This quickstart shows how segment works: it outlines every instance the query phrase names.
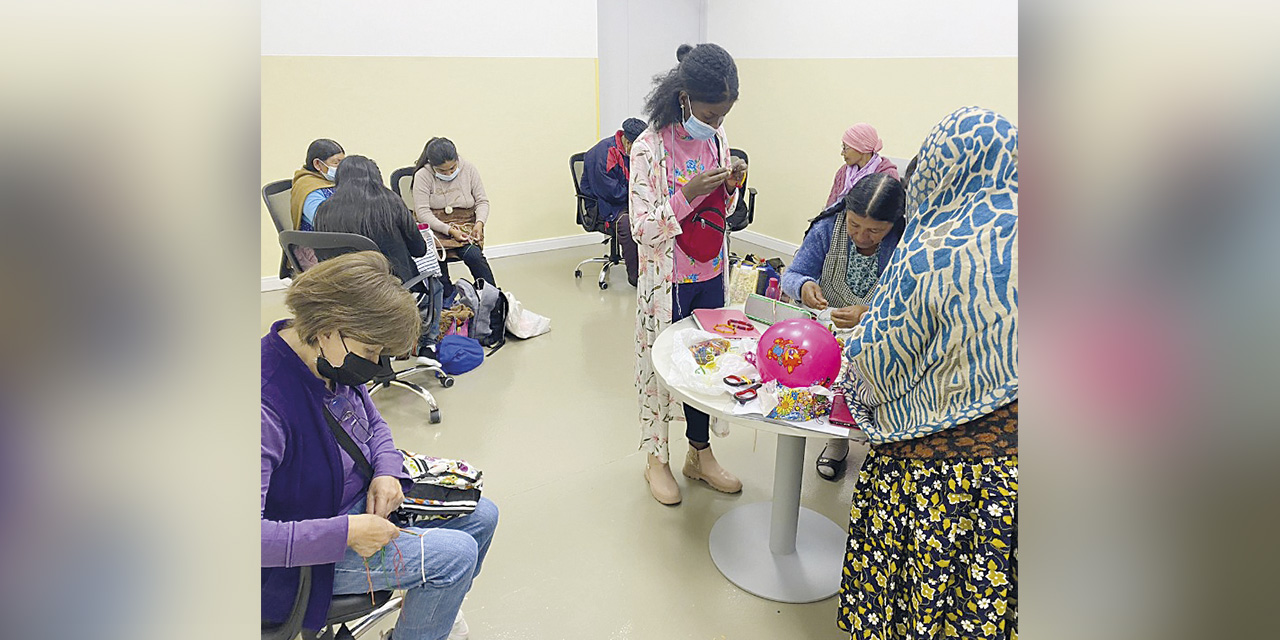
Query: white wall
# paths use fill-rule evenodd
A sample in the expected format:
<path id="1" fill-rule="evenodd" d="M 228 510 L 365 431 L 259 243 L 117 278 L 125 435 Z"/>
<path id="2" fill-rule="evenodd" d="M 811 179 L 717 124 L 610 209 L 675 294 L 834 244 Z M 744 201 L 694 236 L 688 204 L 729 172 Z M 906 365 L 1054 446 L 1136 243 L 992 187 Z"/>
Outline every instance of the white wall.
<path id="1" fill-rule="evenodd" d="M 926 57 L 1016 57 L 1018 40 L 1018 4 L 1016 0 L 786 0 L 708 0 L 708 40 L 724 46 L 735 58 L 903 58 Z"/>
<path id="2" fill-rule="evenodd" d="M 598 0 L 598 42 L 600 101 L 600 137 L 614 133 L 627 117 L 642 117 L 644 99 L 652 88 L 652 77 L 676 65 L 675 50 L 681 43 L 695 45 L 705 40 L 705 0 Z"/>
<path id="3" fill-rule="evenodd" d="M 263 0 L 261 11 L 262 56 L 390 56 L 596 58 L 596 2 L 592 0 L 562 0 L 535 2 L 524 0 Z"/>

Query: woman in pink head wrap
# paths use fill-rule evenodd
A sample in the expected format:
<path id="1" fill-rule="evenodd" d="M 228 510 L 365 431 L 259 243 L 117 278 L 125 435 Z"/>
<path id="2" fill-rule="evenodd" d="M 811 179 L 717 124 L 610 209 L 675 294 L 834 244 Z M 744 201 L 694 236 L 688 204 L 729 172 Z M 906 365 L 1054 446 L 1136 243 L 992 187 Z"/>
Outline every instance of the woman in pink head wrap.
<path id="1" fill-rule="evenodd" d="M 875 173 L 886 173 L 895 178 L 899 177 L 896 166 L 886 158 L 879 155 L 883 143 L 874 127 L 866 123 L 857 123 L 844 132 L 842 139 L 842 153 L 845 163 L 836 173 L 831 191 L 825 206 L 829 207 L 846 194 L 850 188 L 865 176 Z"/>

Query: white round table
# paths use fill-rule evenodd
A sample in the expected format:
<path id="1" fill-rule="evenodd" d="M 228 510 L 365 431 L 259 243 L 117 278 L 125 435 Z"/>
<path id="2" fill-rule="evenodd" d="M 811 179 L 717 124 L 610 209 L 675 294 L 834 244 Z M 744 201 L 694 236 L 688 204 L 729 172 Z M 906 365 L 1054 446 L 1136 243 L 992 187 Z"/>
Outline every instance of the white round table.
<path id="1" fill-rule="evenodd" d="M 831 434 L 771 422 L 755 417 L 732 414 L 735 402 L 728 394 L 713 396 L 684 391 L 667 383 L 672 369 L 673 334 L 683 328 L 697 328 L 691 317 L 670 325 L 658 336 L 650 353 L 658 378 L 673 397 L 718 419 L 778 436 L 772 501 L 740 505 L 721 516 L 713 526 L 709 541 L 710 553 L 717 568 L 729 581 L 751 594 L 773 601 L 792 603 L 816 602 L 832 596 L 838 591 L 847 537 L 846 530 L 819 513 L 800 506 L 805 444 L 807 438 L 831 438 Z"/>

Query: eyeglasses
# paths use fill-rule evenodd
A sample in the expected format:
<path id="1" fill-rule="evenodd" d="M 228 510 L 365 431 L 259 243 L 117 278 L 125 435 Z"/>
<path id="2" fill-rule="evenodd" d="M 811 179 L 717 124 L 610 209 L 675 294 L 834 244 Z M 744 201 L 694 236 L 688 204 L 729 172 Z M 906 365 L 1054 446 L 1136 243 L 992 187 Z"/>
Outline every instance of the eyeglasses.
<path id="1" fill-rule="evenodd" d="M 335 395 L 325 400 L 325 406 L 344 429 L 352 434 L 353 438 L 363 444 L 367 444 L 372 438 L 371 428 L 366 418 L 359 412 L 355 408 L 349 400 L 342 395 Z"/>

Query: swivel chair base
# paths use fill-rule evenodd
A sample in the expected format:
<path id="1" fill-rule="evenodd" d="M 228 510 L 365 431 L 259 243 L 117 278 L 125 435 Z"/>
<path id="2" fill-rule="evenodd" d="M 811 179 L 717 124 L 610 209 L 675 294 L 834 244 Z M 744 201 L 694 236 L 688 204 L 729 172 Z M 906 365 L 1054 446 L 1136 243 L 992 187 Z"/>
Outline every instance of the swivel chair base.
<path id="1" fill-rule="evenodd" d="M 598 281 L 599 288 L 603 290 L 608 288 L 608 272 L 611 267 L 620 263 L 620 261 L 615 261 L 608 257 L 598 257 L 585 260 L 578 264 L 575 270 L 575 278 L 582 278 L 582 267 L 587 264 L 598 263 L 603 264 L 600 273 Z"/>
<path id="2" fill-rule="evenodd" d="M 622 263 L 623 259 L 620 252 L 615 225 L 610 225 L 613 229 L 603 243 L 609 245 L 609 252 L 605 256 L 592 258 L 580 262 L 575 269 L 574 276 L 579 279 L 582 277 L 582 267 L 588 264 L 599 263 L 603 264 L 598 280 L 599 288 L 603 290 L 608 289 L 608 274 L 611 267 Z"/>
<path id="3" fill-rule="evenodd" d="M 420 385 L 401 379 L 406 376 L 424 372 L 433 372 L 444 388 L 452 387 L 454 383 L 454 378 L 443 371 L 439 362 L 425 357 L 419 357 L 415 359 L 416 365 L 408 369 L 396 371 L 393 377 L 386 379 L 376 379 L 370 383 L 369 393 L 371 397 L 384 388 L 395 386 L 407 389 L 419 396 L 427 403 L 430 409 L 429 420 L 431 424 L 441 423 L 441 414 L 437 403 L 433 395 Z"/>

